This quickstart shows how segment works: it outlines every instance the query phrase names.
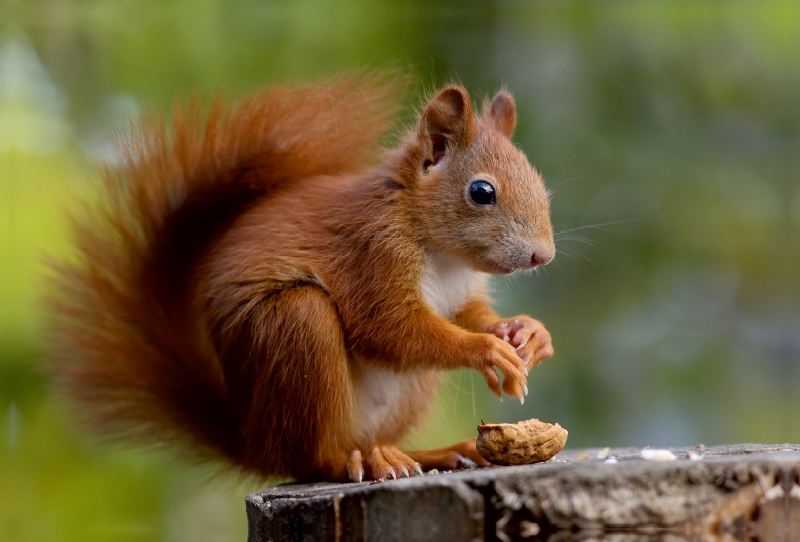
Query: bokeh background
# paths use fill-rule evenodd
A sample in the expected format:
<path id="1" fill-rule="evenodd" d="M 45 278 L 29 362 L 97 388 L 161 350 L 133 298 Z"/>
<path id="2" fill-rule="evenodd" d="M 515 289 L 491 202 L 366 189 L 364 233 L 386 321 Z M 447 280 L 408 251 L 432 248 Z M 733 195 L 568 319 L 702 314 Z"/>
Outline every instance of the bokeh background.
<path id="1" fill-rule="evenodd" d="M 168 107 L 176 97 L 222 93 L 234 97 L 275 81 L 331 75 L 352 68 L 394 66 L 411 75 L 410 112 L 423 92 L 458 79 L 479 99 L 504 85 L 516 96 L 520 120 L 515 138 L 554 189 L 553 220 L 559 235 L 557 260 L 541 274 L 497 281 L 494 286 L 502 314 L 530 313 L 549 325 L 557 355 L 531 372 L 526 405 L 493 399 L 479 376 L 466 372 L 452 374 L 429 424 L 408 439 L 411 446 L 440 445 L 475 434 L 477 420 L 514 421 L 535 416 L 570 429 L 569 447 L 643 446 L 800 441 L 800 5 L 791 1 L 701 2 L 373 1 L 137 0 L 132 2 L 0 0 L 0 495 L 0 540 L 215 540 L 245 540 L 244 498 L 260 486 L 151 454 L 110 447 L 77 432 L 66 409 L 37 368 L 41 360 L 42 255 L 67 252 L 63 210 L 97 179 L 93 163 L 114 158 L 108 135 L 138 111 Z"/>

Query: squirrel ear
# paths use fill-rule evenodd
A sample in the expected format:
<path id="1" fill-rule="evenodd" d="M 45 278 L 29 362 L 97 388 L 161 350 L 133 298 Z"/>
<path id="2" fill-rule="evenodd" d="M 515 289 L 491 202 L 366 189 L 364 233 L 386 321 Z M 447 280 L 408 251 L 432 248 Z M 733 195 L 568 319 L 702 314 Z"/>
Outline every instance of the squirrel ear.
<path id="1" fill-rule="evenodd" d="M 502 133 L 508 137 L 512 136 L 516 123 L 516 108 L 514 99 L 508 92 L 501 90 L 496 94 L 491 103 L 485 103 L 483 109 L 483 115 L 484 119 L 491 123 Z"/>
<path id="2" fill-rule="evenodd" d="M 425 146 L 425 168 L 437 164 L 446 153 L 449 147 L 454 144 L 464 145 L 468 144 L 472 137 L 474 128 L 472 106 L 468 93 L 463 87 L 452 85 L 445 88 L 436 93 L 426 106 L 422 114 L 419 131 L 420 138 Z"/>

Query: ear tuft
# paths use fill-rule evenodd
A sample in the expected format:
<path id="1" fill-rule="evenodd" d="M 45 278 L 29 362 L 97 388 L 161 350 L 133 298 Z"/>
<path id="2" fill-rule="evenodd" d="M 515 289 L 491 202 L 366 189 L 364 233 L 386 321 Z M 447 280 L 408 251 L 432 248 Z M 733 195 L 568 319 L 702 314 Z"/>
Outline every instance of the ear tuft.
<path id="1" fill-rule="evenodd" d="M 507 92 L 501 89 L 495 96 L 490 104 L 485 104 L 483 110 L 483 115 L 484 119 L 491 123 L 502 133 L 509 138 L 512 135 L 516 124 L 516 108 L 514 98 Z"/>
<path id="2" fill-rule="evenodd" d="M 472 105 L 467 91 L 461 86 L 451 85 L 439 91 L 433 96 L 424 109 L 420 124 L 420 137 L 426 145 L 426 154 L 425 167 L 438 163 L 451 145 L 467 145 L 472 138 L 474 127 Z"/>

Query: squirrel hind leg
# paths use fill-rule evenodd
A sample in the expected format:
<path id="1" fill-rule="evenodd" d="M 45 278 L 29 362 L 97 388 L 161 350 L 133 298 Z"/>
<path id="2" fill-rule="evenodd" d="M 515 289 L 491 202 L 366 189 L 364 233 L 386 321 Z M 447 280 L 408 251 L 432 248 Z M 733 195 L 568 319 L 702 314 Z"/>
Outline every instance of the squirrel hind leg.
<path id="1" fill-rule="evenodd" d="M 311 284 L 287 288 L 267 297 L 248 313 L 238 328 L 229 334 L 238 340 L 220 346 L 230 395 L 235 399 L 241 426 L 243 461 L 245 468 L 263 475 L 291 476 L 300 479 L 314 478 L 327 467 L 343 461 L 330 461 L 331 457 L 345 456 L 352 443 L 353 413 L 353 389 L 340 320 L 327 293 Z"/>

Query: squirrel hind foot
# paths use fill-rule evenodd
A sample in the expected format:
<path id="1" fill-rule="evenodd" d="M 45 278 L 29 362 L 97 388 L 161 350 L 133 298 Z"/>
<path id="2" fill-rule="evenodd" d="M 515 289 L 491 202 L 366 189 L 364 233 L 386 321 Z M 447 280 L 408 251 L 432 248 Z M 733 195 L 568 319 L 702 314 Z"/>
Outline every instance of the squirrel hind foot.
<path id="1" fill-rule="evenodd" d="M 406 452 L 407 456 L 417 462 L 426 470 L 434 469 L 451 470 L 478 467 L 488 467 L 492 465 L 478 454 L 476 448 L 476 438 L 471 438 L 459 442 L 450 446 L 433 450 L 410 451 Z"/>
<path id="2" fill-rule="evenodd" d="M 375 445 L 364 453 L 360 450 L 353 450 L 344 464 L 345 477 L 348 481 L 359 483 L 367 481 L 381 482 L 392 479 L 415 476 L 422 476 L 424 471 L 432 469 L 452 470 L 491 466 L 492 465 L 476 452 L 476 438 L 470 438 L 447 447 L 433 450 L 411 451 L 404 452 L 393 445 Z"/>
<path id="3" fill-rule="evenodd" d="M 380 482 L 392 479 L 423 475 L 422 466 L 410 457 L 393 445 L 375 445 L 363 456 L 361 450 L 354 450 L 350 455 L 345 466 L 348 481 L 359 483 L 368 479 Z"/>

